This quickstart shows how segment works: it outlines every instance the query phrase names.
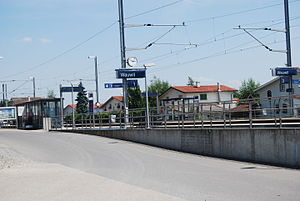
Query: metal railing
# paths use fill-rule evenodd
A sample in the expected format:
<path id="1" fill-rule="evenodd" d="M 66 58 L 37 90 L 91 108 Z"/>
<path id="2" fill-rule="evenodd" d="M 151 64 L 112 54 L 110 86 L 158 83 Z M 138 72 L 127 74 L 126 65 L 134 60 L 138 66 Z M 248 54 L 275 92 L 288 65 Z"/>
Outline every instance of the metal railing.
<path id="1" fill-rule="evenodd" d="M 214 103 L 202 103 L 198 101 L 183 104 L 177 101 L 168 103 L 158 108 L 150 108 L 149 117 L 150 115 L 150 126 L 152 129 L 157 128 L 242 128 L 258 128 L 271 127 L 278 128 L 291 127 L 300 128 L 300 100 L 295 102 L 294 107 L 289 107 L 290 97 L 272 97 L 274 98 L 244 100 L 228 102 Z M 106 112 L 91 115 L 87 114 L 75 114 L 74 129 L 109 129 L 132 128 L 146 128 L 147 123 L 146 112 L 146 108 L 129 109 L 129 121 L 126 126 L 124 122 L 124 114 L 122 111 Z M 62 124 L 61 117 L 54 118 L 52 121 L 53 128 L 60 129 L 73 129 L 73 124 L 72 115 L 65 115 Z"/>

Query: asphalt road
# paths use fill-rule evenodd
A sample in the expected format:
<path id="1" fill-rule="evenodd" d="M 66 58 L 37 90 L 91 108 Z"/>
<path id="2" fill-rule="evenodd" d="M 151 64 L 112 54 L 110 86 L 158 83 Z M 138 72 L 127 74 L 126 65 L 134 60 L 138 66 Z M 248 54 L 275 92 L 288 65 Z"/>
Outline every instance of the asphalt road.
<path id="1" fill-rule="evenodd" d="M 93 175 L 98 176 L 119 182 L 171 196 L 180 199 L 195 201 L 205 200 L 210 201 L 220 200 L 225 201 L 240 201 L 244 200 L 255 201 L 275 201 L 279 200 L 286 201 L 300 201 L 300 171 L 296 170 L 269 166 L 218 159 L 171 151 L 129 142 L 87 135 L 54 132 L 48 133 L 40 131 L 30 131 L 0 130 L 0 145 L 7 147 L 22 155 L 24 158 L 41 163 L 56 164 Z M 0 185 L 6 182 L 0 179 Z"/>

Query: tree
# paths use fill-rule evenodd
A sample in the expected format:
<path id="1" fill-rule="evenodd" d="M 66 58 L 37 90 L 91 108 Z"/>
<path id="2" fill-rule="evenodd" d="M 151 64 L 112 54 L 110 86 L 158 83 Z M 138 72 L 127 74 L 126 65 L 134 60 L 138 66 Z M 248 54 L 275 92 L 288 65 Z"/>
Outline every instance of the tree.
<path id="1" fill-rule="evenodd" d="M 55 98 L 56 94 L 55 95 L 54 90 L 48 90 L 47 97 L 50 98 Z"/>
<path id="2" fill-rule="evenodd" d="M 149 87 L 148 88 L 148 92 L 151 93 L 158 93 L 158 96 L 162 95 L 170 86 L 169 82 L 158 79 L 160 78 L 154 77 L 151 81 L 151 83 Z M 149 103 L 150 107 L 156 107 L 156 97 L 149 97 Z"/>
<path id="3" fill-rule="evenodd" d="M 74 100 L 77 101 L 76 108 L 76 112 L 79 114 L 83 114 L 88 112 L 88 108 L 87 107 L 88 103 L 87 92 L 83 89 L 85 89 L 80 81 L 79 87 L 82 87 L 82 91 L 80 92 L 78 92 L 77 96 L 78 97 Z"/>
<path id="4" fill-rule="evenodd" d="M 128 88 L 128 95 L 129 93 L 128 99 L 129 107 L 130 109 L 135 108 L 140 108 L 144 107 L 144 101 L 142 97 L 140 87 L 138 86 L 134 88 Z"/>
<path id="5" fill-rule="evenodd" d="M 242 83 L 242 85 L 239 90 L 235 95 L 235 97 L 239 98 L 240 100 L 247 99 L 250 95 L 254 98 L 258 98 L 259 94 L 257 92 L 253 91 L 259 87 L 260 87 L 260 83 L 255 81 L 255 80 L 251 78 L 247 80 L 244 80 Z"/>
<path id="6" fill-rule="evenodd" d="M 195 84 L 195 80 L 193 80 L 189 75 L 188 77 L 188 81 L 187 86 L 194 86 Z"/>

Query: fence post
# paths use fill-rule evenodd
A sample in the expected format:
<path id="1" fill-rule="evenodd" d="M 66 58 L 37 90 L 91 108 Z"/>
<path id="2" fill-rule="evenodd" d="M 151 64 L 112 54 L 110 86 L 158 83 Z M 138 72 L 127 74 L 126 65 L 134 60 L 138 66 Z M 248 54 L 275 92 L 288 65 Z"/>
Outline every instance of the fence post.
<path id="1" fill-rule="evenodd" d="M 225 106 L 225 102 L 223 102 L 223 116 L 224 124 L 224 128 L 226 128 L 226 115 Z"/>
<path id="2" fill-rule="evenodd" d="M 202 130 L 204 127 L 203 114 L 203 104 L 201 104 L 201 122 Z"/>
<path id="3" fill-rule="evenodd" d="M 210 103 L 210 127 L 212 128 L 213 127 L 212 124 L 212 105 Z"/>
<path id="4" fill-rule="evenodd" d="M 250 128 L 253 128 L 252 115 L 252 103 L 253 102 L 249 101 L 249 124 Z"/>

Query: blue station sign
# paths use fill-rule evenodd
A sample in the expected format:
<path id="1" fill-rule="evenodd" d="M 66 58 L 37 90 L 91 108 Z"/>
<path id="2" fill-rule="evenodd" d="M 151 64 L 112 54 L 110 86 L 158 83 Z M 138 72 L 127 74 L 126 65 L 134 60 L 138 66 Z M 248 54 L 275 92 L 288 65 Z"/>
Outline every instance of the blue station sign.
<path id="1" fill-rule="evenodd" d="M 280 84 L 286 84 L 290 82 L 290 78 L 288 77 L 282 76 L 284 77 L 280 77 Z"/>
<path id="2" fill-rule="evenodd" d="M 118 79 L 129 78 L 145 78 L 145 70 L 129 70 L 117 69 L 116 72 L 116 76 Z"/>
<path id="3" fill-rule="evenodd" d="M 121 88 L 123 87 L 123 83 L 105 83 L 104 86 L 106 88 Z M 139 86 L 138 85 L 138 81 L 136 80 L 127 80 L 127 86 L 130 88 Z"/>
<path id="4" fill-rule="evenodd" d="M 297 75 L 297 69 L 295 68 L 275 68 L 275 75 L 278 76 L 284 76 Z"/>
<path id="5" fill-rule="evenodd" d="M 83 87 L 78 87 L 80 86 L 76 87 L 61 87 L 60 91 L 63 92 L 73 92 L 71 91 L 76 92 L 82 92 L 83 91 Z"/>
<path id="6" fill-rule="evenodd" d="M 300 84 L 300 80 L 292 80 L 293 82 L 293 84 Z"/>

